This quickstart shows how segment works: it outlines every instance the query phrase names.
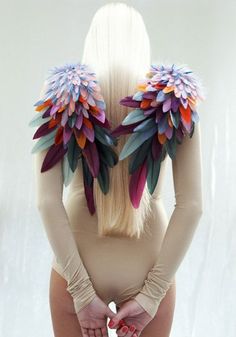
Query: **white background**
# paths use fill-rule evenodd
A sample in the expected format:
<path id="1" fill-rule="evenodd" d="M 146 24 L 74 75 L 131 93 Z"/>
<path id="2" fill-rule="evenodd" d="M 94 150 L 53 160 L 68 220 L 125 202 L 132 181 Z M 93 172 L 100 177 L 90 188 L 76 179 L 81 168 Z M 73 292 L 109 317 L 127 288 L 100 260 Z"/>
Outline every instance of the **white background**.
<path id="1" fill-rule="evenodd" d="M 151 41 L 153 61 L 186 63 L 200 75 L 207 90 L 207 100 L 198 108 L 201 120 L 202 142 L 204 205 L 203 215 L 191 246 L 177 273 L 177 299 L 171 337 L 236 337 L 236 332 L 236 224 L 235 196 L 236 190 L 235 168 L 236 164 L 236 135 L 235 126 L 236 120 L 235 85 L 236 75 L 235 66 L 236 54 L 234 33 L 236 28 L 236 2 L 227 0 L 223 1 L 196 0 L 154 1 L 126 1 L 142 13 Z M 52 252 L 43 229 L 35 203 L 34 183 L 32 166 L 33 158 L 30 152 L 32 145 L 31 139 L 33 130 L 27 126 L 34 113 L 33 105 L 36 101 L 48 68 L 66 61 L 79 60 L 82 54 L 83 42 L 93 15 L 97 9 L 109 1 L 51 0 L 30 1 L 0 0 L 0 46 L 1 50 L 0 75 L 1 96 L 0 103 L 0 297 L 0 336 L 9 337 L 53 337 L 48 298 L 48 287 Z M 169 162 L 168 175 L 165 181 L 164 198 L 169 216 L 174 206 L 172 177 Z"/>

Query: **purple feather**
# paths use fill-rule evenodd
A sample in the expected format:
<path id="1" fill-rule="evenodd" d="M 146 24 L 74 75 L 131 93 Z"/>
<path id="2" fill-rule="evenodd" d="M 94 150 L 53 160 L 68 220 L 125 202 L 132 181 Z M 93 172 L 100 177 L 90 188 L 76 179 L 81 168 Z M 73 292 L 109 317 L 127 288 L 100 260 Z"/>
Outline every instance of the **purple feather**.
<path id="1" fill-rule="evenodd" d="M 64 129 L 63 130 L 63 143 L 66 144 L 68 143 L 71 137 L 73 131 L 72 130 L 68 124 L 66 124 Z"/>
<path id="2" fill-rule="evenodd" d="M 94 178 L 98 176 L 100 166 L 99 157 L 98 151 L 95 142 L 89 143 L 91 142 L 87 142 L 87 144 L 83 150 L 82 153 L 84 156 L 86 160 L 86 162 L 92 175 Z"/>
<path id="3" fill-rule="evenodd" d="M 84 190 L 87 203 L 88 208 L 90 213 L 93 214 L 95 213 L 95 208 L 93 192 L 93 182 L 91 186 L 90 186 L 86 184 L 86 179 L 83 179 L 84 183 Z"/>
<path id="4" fill-rule="evenodd" d="M 54 127 L 49 128 L 49 122 L 51 121 L 47 121 L 47 122 L 41 125 L 36 131 L 33 136 L 33 139 L 36 139 L 46 135 L 50 133 L 56 128 L 57 128 L 57 125 L 53 126 Z"/>
<path id="5" fill-rule="evenodd" d="M 173 128 L 168 125 L 167 130 L 166 128 L 165 134 L 168 139 L 172 139 L 171 138 L 173 134 Z"/>
<path id="6" fill-rule="evenodd" d="M 129 184 L 129 193 L 131 202 L 134 208 L 138 208 L 139 206 L 142 195 L 145 185 L 147 177 L 147 171 L 146 162 L 146 158 L 143 163 L 139 167 L 131 176 L 131 178 Z"/>
<path id="7" fill-rule="evenodd" d="M 75 125 L 78 130 L 80 130 L 83 123 L 83 114 L 81 113 L 79 113 L 77 117 Z"/>
<path id="8" fill-rule="evenodd" d="M 89 128 L 85 125 L 83 125 L 82 130 L 83 132 L 90 141 L 93 142 L 95 137 L 94 130 L 95 129 L 91 129 Z"/>
<path id="9" fill-rule="evenodd" d="M 132 96 L 126 96 L 125 98 L 121 99 L 119 103 L 122 105 L 130 107 L 132 107 L 136 108 L 140 106 L 140 101 L 137 101 L 133 100 Z"/>
<path id="10" fill-rule="evenodd" d="M 56 164 L 59 160 L 63 158 L 68 149 L 63 147 L 63 143 L 56 145 L 53 144 L 49 149 L 45 157 L 41 168 L 41 172 L 47 171 L 48 170 Z"/>
<path id="11" fill-rule="evenodd" d="M 42 118 L 45 118 L 50 116 L 51 106 L 43 113 Z"/>
<path id="12" fill-rule="evenodd" d="M 116 128 L 111 131 L 111 135 L 115 137 L 117 137 L 123 134 L 127 134 L 133 132 L 133 129 L 141 123 L 139 120 L 138 122 L 136 122 L 132 124 L 125 125 L 121 125 L 121 124 L 116 127 Z"/>
<path id="13" fill-rule="evenodd" d="M 154 136 L 152 140 L 152 155 L 154 160 L 158 160 L 159 156 L 160 157 L 162 150 L 162 144 L 160 144 L 156 136 Z"/>

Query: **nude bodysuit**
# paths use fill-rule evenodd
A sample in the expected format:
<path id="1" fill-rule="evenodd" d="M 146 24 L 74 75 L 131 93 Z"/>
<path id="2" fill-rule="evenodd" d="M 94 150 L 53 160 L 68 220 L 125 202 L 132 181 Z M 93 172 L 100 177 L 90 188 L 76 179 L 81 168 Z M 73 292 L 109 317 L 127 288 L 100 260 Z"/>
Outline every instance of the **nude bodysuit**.
<path id="1" fill-rule="evenodd" d="M 60 162 L 48 171 L 41 173 L 40 169 L 47 150 L 35 154 L 35 170 L 37 201 L 37 206 L 54 254 L 52 266 L 59 274 L 67 280 L 67 289 L 73 298 L 76 313 L 93 300 L 96 294 L 107 304 L 113 300 L 118 306 L 124 301 L 134 299 L 154 318 L 159 305 L 173 281 L 176 272 L 190 244 L 202 213 L 202 178 L 200 121 L 195 126 L 195 130 L 192 138 L 185 137 L 181 145 L 177 145 L 176 157 L 172 162 L 172 169 L 176 203 L 169 222 L 164 208 L 161 193 L 167 158 L 162 163 L 158 183 L 152 197 L 152 211 L 146 223 L 146 229 L 140 239 L 109 237 L 101 238 L 97 237 L 97 228 L 96 213 L 92 216 L 88 211 L 84 194 L 82 175 L 82 168 L 78 167 L 70 184 L 68 197 L 64 205 L 62 200 L 63 192 L 63 185 L 62 166 Z"/>

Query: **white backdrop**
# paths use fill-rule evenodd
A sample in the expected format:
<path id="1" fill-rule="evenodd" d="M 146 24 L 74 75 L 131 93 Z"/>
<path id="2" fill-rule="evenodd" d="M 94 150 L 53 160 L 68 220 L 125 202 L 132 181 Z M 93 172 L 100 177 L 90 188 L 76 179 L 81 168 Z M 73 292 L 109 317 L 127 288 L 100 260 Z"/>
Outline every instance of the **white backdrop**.
<path id="1" fill-rule="evenodd" d="M 204 212 L 191 246 L 177 273 L 177 299 L 171 337 L 236 337 L 236 332 L 236 225 L 235 196 L 236 188 L 235 170 L 236 164 L 235 153 L 236 91 L 235 84 L 236 74 L 235 67 L 236 51 L 233 36 L 235 29 L 236 5 L 235 1 L 185 0 L 166 1 L 162 0 L 125 1 L 142 12 L 151 40 L 153 61 L 186 63 L 200 75 L 208 91 L 207 100 L 198 108 L 201 120 L 203 159 Z M 27 126 L 34 112 L 33 104 L 37 98 L 48 67 L 70 60 L 79 60 L 82 54 L 83 42 L 92 17 L 96 10 L 109 1 L 51 0 L 41 0 L 37 2 L 32 0 L 0 0 L 0 43 L 1 53 L 0 72 L 1 76 L 0 125 L 1 154 L 0 167 L 0 283 L 0 335 L 6 337 L 53 337 L 48 298 L 48 290 L 50 267 L 52 252 L 43 229 L 35 203 L 34 184 L 32 166 L 33 158 L 30 152 L 32 145 L 31 139 L 33 130 Z M 165 203 L 170 216 L 174 206 L 172 177 L 169 162 L 167 179 L 165 181 Z"/>

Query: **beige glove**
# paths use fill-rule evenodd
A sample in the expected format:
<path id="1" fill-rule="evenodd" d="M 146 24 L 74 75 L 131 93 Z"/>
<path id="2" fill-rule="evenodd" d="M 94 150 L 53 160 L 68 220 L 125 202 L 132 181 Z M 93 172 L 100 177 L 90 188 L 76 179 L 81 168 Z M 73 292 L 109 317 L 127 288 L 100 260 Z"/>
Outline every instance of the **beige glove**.
<path id="1" fill-rule="evenodd" d="M 182 144 L 178 145 L 175 159 L 172 162 L 172 168 L 176 202 L 174 210 L 172 214 L 164 237 L 158 259 L 152 269 L 148 274 L 143 286 L 141 290 L 134 299 L 154 318 L 160 303 L 173 281 L 175 274 L 189 247 L 200 218 L 202 214 L 202 171 L 201 144 L 200 121 L 195 125 L 195 129 L 192 138 L 188 136 L 184 137 Z"/>
<path id="2" fill-rule="evenodd" d="M 78 251 L 74 237 L 69 225 L 69 221 L 63 202 L 63 184 L 62 161 L 58 163 L 49 170 L 45 172 L 41 173 L 41 166 L 47 151 L 47 149 L 35 154 L 34 169 L 36 185 L 36 201 L 47 236 L 52 248 L 53 252 L 67 282 L 67 290 L 72 296 L 76 313 L 92 301 L 96 294 L 89 276 L 84 266 Z M 47 84 L 46 80 L 40 94 L 40 98 L 41 98 Z"/>

